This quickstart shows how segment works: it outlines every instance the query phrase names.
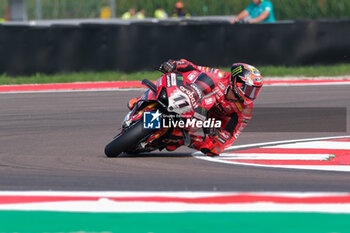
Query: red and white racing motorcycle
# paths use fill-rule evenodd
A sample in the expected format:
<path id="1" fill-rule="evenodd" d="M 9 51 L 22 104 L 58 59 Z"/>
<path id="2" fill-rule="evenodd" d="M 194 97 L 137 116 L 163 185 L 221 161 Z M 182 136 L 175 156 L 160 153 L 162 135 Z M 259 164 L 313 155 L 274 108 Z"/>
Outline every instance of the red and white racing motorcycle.
<path id="1" fill-rule="evenodd" d="M 181 145 L 189 146 L 192 140 L 198 140 L 198 136 L 194 136 L 199 133 L 203 134 L 203 128 L 220 128 L 221 122 L 214 119 L 207 119 L 205 115 L 200 113 L 196 110 L 199 100 L 205 100 L 207 109 L 215 103 L 215 96 L 203 97 L 200 89 L 187 80 L 191 80 L 190 76 L 198 75 L 199 71 L 191 71 L 183 74 L 175 73 L 164 74 L 154 83 L 146 79 L 141 82 L 149 88 L 141 97 L 126 116 L 122 124 L 121 132 L 105 147 L 105 153 L 107 157 L 116 157 L 124 152 L 130 154 L 153 151 L 158 149 L 161 150 L 167 146 L 176 144 L 176 140 L 182 141 Z M 173 137 L 173 131 L 181 132 L 179 137 Z"/>

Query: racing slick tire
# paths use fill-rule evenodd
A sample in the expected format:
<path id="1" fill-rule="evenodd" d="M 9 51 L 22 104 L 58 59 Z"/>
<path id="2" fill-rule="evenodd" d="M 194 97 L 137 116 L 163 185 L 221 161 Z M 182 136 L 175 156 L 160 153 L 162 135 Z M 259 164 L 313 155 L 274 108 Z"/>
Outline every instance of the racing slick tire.
<path id="1" fill-rule="evenodd" d="M 104 151 L 106 156 L 109 157 L 116 157 L 121 154 L 121 153 L 131 149 L 131 148 L 135 147 L 139 144 L 141 140 L 152 134 L 155 130 L 153 129 L 144 129 L 143 124 L 143 119 L 142 119 L 137 122 L 126 129 L 123 133 L 108 144 L 106 146 Z"/>

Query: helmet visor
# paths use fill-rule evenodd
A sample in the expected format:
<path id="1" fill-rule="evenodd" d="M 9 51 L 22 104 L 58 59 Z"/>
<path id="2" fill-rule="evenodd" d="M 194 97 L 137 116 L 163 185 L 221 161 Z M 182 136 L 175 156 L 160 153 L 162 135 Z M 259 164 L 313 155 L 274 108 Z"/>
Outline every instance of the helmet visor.
<path id="1" fill-rule="evenodd" d="M 245 83 L 237 83 L 237 85 L 239 89 L 245 97 L 249 98 L 251 100 L 255 100 L 257 97 L 261 89 L 261 86 L 252 86 L 248 85 Z"/>

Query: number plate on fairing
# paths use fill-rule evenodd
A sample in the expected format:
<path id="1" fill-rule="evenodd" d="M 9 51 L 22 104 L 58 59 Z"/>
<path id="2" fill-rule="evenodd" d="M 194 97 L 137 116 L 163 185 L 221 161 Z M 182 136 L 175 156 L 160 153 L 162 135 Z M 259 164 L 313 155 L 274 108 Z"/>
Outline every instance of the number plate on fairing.
<path id="1" fill-rule="evenodd" d="M 190 104 L 190 100 L 188 96 L 181 91 L 177 89 L 171 93 L 171 94 L 168 99 L 169 101 L 168 111 L 173 112 L 177 112 L 175 113 L 182 114 L 188 112 L 189 112 L 193 109 L 192 108 Z"/>

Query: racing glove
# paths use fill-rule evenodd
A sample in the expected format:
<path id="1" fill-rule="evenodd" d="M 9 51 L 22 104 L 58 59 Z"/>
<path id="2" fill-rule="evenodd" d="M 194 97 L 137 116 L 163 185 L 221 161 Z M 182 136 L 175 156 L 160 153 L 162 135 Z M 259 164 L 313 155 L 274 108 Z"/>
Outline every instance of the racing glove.
<path id="1" fill-rule="evenodd" d="M 176 61 L 172 60 L 169 60 L 165 62 L 160 65 L 159 70 L 164 73 L 171 73 L 175 71 L 177 67 Z"/>

